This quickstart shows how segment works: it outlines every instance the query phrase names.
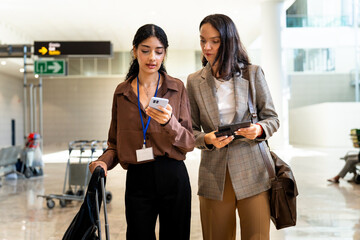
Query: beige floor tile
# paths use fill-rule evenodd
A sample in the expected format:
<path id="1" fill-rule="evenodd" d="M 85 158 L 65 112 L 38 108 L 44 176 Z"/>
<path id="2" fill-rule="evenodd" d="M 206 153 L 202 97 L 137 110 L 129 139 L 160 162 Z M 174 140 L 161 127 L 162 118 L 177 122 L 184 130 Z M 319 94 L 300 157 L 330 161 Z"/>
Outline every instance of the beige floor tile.
<path id="1" fill-rule="evenodd" d="M 346 149 L 293 148 L 277 152 L 292 166 L 297 181 L 300 194 L 298 198 L 298 225 L 294 227 L 278 231 L 272 226 L 271 231 L 271 240 L 313 240 L 317 239 L 330 240 L 360 240 L 360 185 L 352 184 L 344 180 L 337 184 L 330 184 L 325 180 L 335 175 L 341 168 L 344 162 L 338 158 L 346 154 Z M 54 208 L 49 210 L 46 206 L 46 200 L 36 195 L 53 194 L 58 194 L 62 193 L 66 166 L 65 161 L 61 163 L 46 163 L 44 168 L 45 176 L 36 178 L 11 180 L 2 179 L 2 187 L 0 187 L 0 240 L 61 239 L 68 226 L 80 207 L 81 202 L 73 202 L 64 208 L 60 207 L 58 199 Z M 126 227 L 124 201 L 125 178 L 126 173 L 120 166 L 109 172 L 107 182 L 107 190 L 112 192 L 113 199 L 108 206 L 108 212 L 111 236 L 111 240 L 125 239 Z M 191 240 L 197 240 L 202 239 L 197 192 L 197 180 L 200 152 L 196 150 L 188 155 L 186 162 L 192 186 L 192 207 Z M 346 179 L 351 178 L 350 174 Z"/>

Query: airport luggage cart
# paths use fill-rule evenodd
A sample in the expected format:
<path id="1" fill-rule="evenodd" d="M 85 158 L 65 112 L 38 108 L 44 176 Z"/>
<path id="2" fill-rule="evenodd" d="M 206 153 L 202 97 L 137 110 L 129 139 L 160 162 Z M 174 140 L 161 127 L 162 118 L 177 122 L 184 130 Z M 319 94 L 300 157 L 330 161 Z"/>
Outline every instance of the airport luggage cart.
<path id="1" fill-rule="evenodd" d="M 63 189 L 63 194 L 38 195 L 38 197 L 42 197 L 46 199 L 48 208 L 51 209 L 56 205 L 53 199 L 59 199 L 60 206 L 64 207 L 73 201 L 83 201 L 85 192 L 91 176 L 89 169 L 89 163 L 96 157 L 101 155 L 94 155 L 98 150 L 103 149 L 103 141 L 95 140 L 78 140 L 76 141 L 71 141 L 69 144 L 69 155 L 66 167 Z M 112 196 L 111 192 L 106 192 L 106 199 L 107 203 L 110 203 Z M 78 155 L 74 155 L 74 150 L 77 150 Z M 68 187 L 66 190 L 66 185 Z"/>
<path id="2" fill-rule="evenodd" d="M 108 145 L 107 144 L 107 140 L 103 140 L 102 143 L 103 152 L 105 152 L 106 148 L 107 150 Z"/>

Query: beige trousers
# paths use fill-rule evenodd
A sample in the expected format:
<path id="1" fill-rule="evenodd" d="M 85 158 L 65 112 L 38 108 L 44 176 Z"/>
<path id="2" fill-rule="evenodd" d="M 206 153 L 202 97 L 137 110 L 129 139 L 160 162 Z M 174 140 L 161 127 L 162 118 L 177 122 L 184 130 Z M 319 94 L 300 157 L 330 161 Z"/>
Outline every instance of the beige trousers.
<path id="1" fill-rule="evenodd" d="M 200 196 L 200 209 L 203 239 L 206 240 L 235 240 L 236 236 L 236 210 L 237 208 L 240 220 L 241 240 L 269 240 L 270 224 L 269 196 L 267 191 L 245 199 L 240 200 L 236 200 L 236 198 L 228 171 L 227 170 L 224 190 L 223 201 L 213 200 L 205 198 Z"/>

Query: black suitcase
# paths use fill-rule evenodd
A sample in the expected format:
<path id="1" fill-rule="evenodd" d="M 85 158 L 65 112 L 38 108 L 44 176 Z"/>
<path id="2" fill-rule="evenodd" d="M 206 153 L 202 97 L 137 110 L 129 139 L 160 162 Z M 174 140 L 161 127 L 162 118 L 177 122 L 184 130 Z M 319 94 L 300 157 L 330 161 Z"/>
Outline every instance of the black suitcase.
<path id="1" fill-rule="evenodd" d="M 62 239 L 65 240 L 101 240 L 100 208 L 102 201 L 104 208 L 105 232 L 106 240 L 110 240 L 109 231 L 109 227 L 107 217 L 106 201 L 105 190 L 105 185 L 106 179 L 104 170 L 100 167 L 97 167 L 93 173 L 90 180 L 84 200 L 83 204 L 81 205 L 80 209 L 72 221 L 70 225 L 66 231 Z"/>

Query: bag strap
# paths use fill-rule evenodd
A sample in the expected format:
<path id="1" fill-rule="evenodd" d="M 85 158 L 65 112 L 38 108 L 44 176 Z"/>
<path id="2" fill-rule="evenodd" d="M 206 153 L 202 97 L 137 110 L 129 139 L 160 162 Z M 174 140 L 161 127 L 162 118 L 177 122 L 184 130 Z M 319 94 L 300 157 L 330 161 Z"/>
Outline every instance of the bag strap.
<path id="1" fill-rule="evenodd" d="M 268 173 L 270 180 L 272 180 L 276 178 L 276 176 L 274 170 L 272 166 L 269 158 L 264 147 L 265 141 L 262 141 L 258 143 L 258 144 L 263 160 L 264 163 L 268 172 Z M 252 117 L 252 122 L 254 123 L 258 122 L 258 119 L 257 114 L 254 108 L 250 86 L 250 81 L 249 81 L 248 102 L 249 110 Z M 248 69 L 247 70 L 247 66 L 242 73 L 243 77 L 244 78 L 248 80 L 249 80 Z"/>

